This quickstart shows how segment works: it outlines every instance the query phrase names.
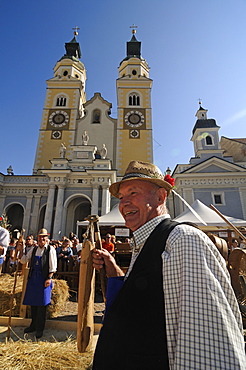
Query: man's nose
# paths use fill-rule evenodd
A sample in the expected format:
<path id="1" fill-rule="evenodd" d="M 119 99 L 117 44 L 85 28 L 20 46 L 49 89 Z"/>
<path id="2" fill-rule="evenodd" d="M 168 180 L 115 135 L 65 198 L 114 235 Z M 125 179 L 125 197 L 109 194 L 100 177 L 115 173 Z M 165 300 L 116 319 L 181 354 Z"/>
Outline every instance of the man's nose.
<path id="1" fill-rule="evenodd" d="M 123 205 L 130 204 L 130 200 L 126 195 L 124 198 L 123 196 L 120 200 L 120 205 Z"/>

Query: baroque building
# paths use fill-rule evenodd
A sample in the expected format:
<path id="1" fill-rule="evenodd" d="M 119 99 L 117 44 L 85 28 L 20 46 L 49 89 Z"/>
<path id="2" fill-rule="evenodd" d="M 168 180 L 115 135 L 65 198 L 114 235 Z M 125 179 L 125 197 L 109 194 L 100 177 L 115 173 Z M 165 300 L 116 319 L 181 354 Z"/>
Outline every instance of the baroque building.
<path id="1" fill-rule="evenodd" d="M 65 44 L 65 53 L 55 65 L 53 77 L 47 80 L 47 88 L 32 175 L 14 175 L 11 167 L 8 168 L 8 175 L 0 174 L 0 213 L 6 213 L 12 226 L 12 231 L 25 229 L 26 234 L 36 234 L 41 227 L 45 227 L 50 233 L 51 237 L 57 239 L 76 231 L 76 223 L 90 214 L 104 215 L 111 210 L 111 198 L 108 190 L 111 183 L 123 175 L 125 169 L 130 160 L 134 159 L 153 162 L 152 137 L 151 96 L 152 81 L 149 77 L 149 65 L 141 55 L 141 43 L 137 39 L 133 28 L 131 41 L 127 42 L 126 57 L 121 61 L 118 69 L 117 90 L 118 111 L 117 118 L 111 118 L 111 104 L 97 92 L 89 101 L 86 97 L 86 69 L 81 60 L 82 55 L 76 31 L 72 40 Z"/>
<path id="2" fill-rule="evenodd" d="M 189 164 L 178 164 L 174 170 L 172 176 L 176 178 L 176 182 L 177 192 L 191 205 L 197 198 L 207 206 L 212 204 L 223 214 L 246 220 L 246 139 L 228 139 L 224 137 L 219 139 L 219 127 L 214 119 L 207 118 L 207 110 L 202 107 L 200 102 L 200 106 L 196 114 L 197 119 L 192 132 L 192 136 L 191 140 L 194 146 L 194 157 L 190 158 Z M 177 216 L 184 211 L 184 204 L 176 197 L 169 198 L 169 207 L 173 216 Z"/>

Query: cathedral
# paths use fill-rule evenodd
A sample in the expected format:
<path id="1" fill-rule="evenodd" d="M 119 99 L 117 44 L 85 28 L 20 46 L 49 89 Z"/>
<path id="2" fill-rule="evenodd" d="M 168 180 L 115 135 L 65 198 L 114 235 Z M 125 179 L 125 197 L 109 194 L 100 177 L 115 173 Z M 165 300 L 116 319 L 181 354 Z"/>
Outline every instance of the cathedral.
<path id="1" fill-rule="evenodd" d="M 51 238 L 58 239 L 62 236 L 76 231 L 77 221 L 81 221 L 90 214 L 104 215 L 109 212 L 112 207 L 110 194 L 108 190 L 111 183 L 123 175 L 125 168 L 132 159 L 153 162 L 151 102 L 152 81 L 149 77 L 149 67 L 147 62 L 141 55 L 141 44 L 136 37 L 134 28 L 131 39 L 126 46 L 126 56 L 120 61 L 118 69 L 117 88 L 117 119 L 111 117 L 111 103 L 105 100 L 100 93 L 96 93 L 89 101 L 86 97 L 86 69 L 81 59 L 82 55 L 76 32 L 70 42 L 65 43 L 65 54 L 56 62 L 53 77 L 47 80 L 47 88 L 32 175 L 14 175 L 10 165 L 7 175 L 0 174 L 1 178 L 0 197 L 0 213 L 5 213 L 8 217 L 13 232 L 24 229 L 26 234 L 36 234 L 41 227 L 45 227 L 50 233 Z"/>

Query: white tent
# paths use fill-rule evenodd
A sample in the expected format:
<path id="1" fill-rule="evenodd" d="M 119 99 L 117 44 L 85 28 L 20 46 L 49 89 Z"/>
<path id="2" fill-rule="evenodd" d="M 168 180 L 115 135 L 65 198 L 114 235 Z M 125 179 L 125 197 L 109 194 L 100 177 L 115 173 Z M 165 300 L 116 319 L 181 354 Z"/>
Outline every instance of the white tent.
<path id="1" fill-rule="evenodd" d="M 228 227 L 228 224 L 214 211 L 199 200 L 196 200 L 191 206 L 205 222 L 208 226 Z M 200 221 L 190 210 L 191 209 L 187 209 L 177 217 L 174 220 L 178 222 L 191 222 L 196 224 L 199 226 L 204 226 Z M 241 219 L 233 218 L 235 217 L 226 216 L 222 215 L 235 226 L 246 226 L 246 221 Z"/>
<path id="2" fill-rule="evenodd" d="M 100 217 L 99 218 L 99 225 L 102 226 L 125 226 L 125 222 L 124 219 L 119 210 L 118 205 L 116 205 L 110 212 Z M 88 223 L 88 221 L 77 221 L 77 226 L 86 226 Z"/>

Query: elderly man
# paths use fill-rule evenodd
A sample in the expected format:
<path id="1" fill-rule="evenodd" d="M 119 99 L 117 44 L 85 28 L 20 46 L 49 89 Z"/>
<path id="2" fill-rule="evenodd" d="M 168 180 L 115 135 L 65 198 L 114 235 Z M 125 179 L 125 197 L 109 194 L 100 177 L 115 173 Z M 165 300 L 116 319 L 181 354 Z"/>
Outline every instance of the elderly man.
<path id="1" fill-rule="evenodd" d="M 24 254 L 26 254 L 31 250 L 33 249 L 34 245 L 34 239 L 33 235 L 28 235 L 25 240 L 25 245 Z"/>
<path id="2" fill-rule="evenodd" d="M 242 320 L 230 281 L 225 262 L 212 242 L 203 232 L 191 226 L 171 221 L 166 208 L 166 198 L 172 189 L 172 185 L 165 180 L 158 167 L 148 163 L 133 161 L 129 165 L 122 180 L 111 185 L 110 192 L 120 200 L 119 207 L 127 226 L 133 231 L 134 247 L 129 269 L 125 277 L 113 258 L 106 250 L 94 250 L 94 267 L 99 270 L 104 264 L 109 280 L 125 280 L 107 311 L 99 337 L 94 357 L 93 370 L 157 370 L 170 369 L 174 370 L 201 369 L 246 369 L 246 363 L 242 330 Z"/>
<path id="3" fill-rule="evenodd" d="M 38 246 L 33 247 L 26 255 L 24 253 L 20 261 L 23 264 L 30 261 L 30 268 L 26 290 L 23 302 L 24 305 L 31 305 L 31 319 L 32 317 L 31 325 L 24 330 L 25 333 L 30 333 L 36 331 L 36 338 L 42 338 L 46 319 L 46 308 L 51 302 L 52 277 L 57 268 L 57 262 L 56 251 L 54 247 L 48 244 L 48 234 L 46 229 L 41 229 L 38 234 Z"/>

